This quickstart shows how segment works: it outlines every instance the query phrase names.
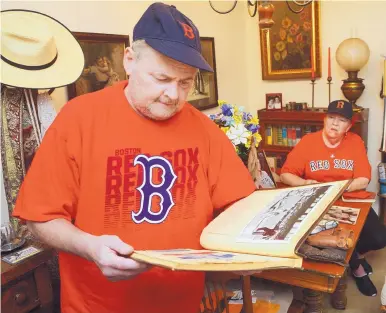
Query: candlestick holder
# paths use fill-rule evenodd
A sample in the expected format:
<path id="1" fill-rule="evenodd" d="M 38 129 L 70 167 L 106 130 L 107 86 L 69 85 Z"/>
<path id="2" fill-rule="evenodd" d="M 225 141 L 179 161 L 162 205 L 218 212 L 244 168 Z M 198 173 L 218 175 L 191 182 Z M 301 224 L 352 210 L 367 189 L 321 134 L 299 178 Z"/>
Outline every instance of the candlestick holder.
<path id="1" fill-rule="evenodd" d="M 331 103 L 331 84 L 332 78 L 333 77 L 329 76 L 327 78 L 328 83 L 327 81 L 328 87 L 328 99 L 329 99 L 328 103 Z"/>
<path id="2" fill-rule="evenodd" d="M 311 78 L 312 90 L 312 106 L 311 110 L 313 111 L 315 110 L 314 105 L 314 92 L 315 78 Z"/>

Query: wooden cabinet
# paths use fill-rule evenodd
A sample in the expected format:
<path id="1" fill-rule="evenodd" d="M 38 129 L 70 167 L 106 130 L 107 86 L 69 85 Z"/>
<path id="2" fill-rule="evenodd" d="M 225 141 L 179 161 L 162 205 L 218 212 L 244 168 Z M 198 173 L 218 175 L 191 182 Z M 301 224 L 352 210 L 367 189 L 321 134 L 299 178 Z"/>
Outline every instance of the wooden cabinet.
<path id="1" fill-rule="evenodd" d="M 260 123 L 260 132 L 263 139 L 259 148 L 264 150 L 267 156 L 272 156 L 277 158 L 277 168 L 282 167 L 287 155 L 301 138 L 307 133 L 317 131 L 323 128 L 323 122 L 327 109 L 325 108 L 315 108 L 315 110 L 293 111 L 288 111 L 285 109 L 276 111 L 263 109 L 258 111 L 258 115 Z M 363 109 L 362 111 L 354 113 L 353 122 L 353 126 L 350 130 L 361 136 L 364 141 L 367 149 L 368 127 L 368 121 L 369 109 Z M 283 134 L 287 136 L 287 140 L 283 140 Z"/>
<path id="2" fill-rule="evenodd" d="M 11 265 L 1 261 L 1 304 L 2 312 L 11 313 L 52 313 L 53 309 L 53 296 L 50 275 L 47 265 L 53 254 L 51 248 L 45 248 L 43 251 L 30 257 L 18 264 Z M 35 246 L 42 247 L 40 244 L 32 244 Z"/>

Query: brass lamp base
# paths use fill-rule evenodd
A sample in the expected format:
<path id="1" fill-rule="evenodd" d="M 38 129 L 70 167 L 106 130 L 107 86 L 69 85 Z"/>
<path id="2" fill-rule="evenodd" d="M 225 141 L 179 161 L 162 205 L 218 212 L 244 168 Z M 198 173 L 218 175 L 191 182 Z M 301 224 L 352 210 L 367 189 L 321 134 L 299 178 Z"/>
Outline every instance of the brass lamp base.
<path id="1" fill-rule="evenodd" d="M 348 79 L 343 80 L 344 84 L 340 87 L 344 95 L 348 101 L 352 104 L 354 110 L 355 109 L 364 109 L 360 106 L 356 105 L 356 102 L 358 98 L 362 95 L 364 88 L 365 90 L 365 86 L 363 83 L 363 79 L 357 77 L 358 73 L 358 71 L 349 71 L 348 74 Z"/>

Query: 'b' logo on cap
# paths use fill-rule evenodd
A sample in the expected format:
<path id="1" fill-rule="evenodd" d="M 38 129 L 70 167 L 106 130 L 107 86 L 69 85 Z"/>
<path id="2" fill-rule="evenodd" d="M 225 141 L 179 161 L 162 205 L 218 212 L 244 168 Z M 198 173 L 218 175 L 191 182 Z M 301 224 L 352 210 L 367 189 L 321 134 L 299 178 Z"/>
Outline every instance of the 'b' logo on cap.
<path id="1" fill-rule="evenodd" d="M 343 109 L 344 107 L 344 102 L 343 101 L 339 101 L 337 104 L 337 108 L 339 109 Z"/>
<path id="2" fill-rule="evenodd" d="M 182 27 L 184 31 L 184 36 L 190 39 L 194 39 L 195 37 L 193 30 L 188 24 L 183 23 L 179 21 L 179 22 Z"/>

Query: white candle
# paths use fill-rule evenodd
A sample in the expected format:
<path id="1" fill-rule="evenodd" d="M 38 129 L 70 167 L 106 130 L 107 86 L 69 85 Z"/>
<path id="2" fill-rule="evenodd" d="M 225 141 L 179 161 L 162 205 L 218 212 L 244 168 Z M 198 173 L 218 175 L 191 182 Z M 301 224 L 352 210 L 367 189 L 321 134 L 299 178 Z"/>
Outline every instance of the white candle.
<path id="1" fill-rule="evenodd" d="M 384 63 L 383 76 L 383 97 L 386 97 L 386 59 L 384 59 Z"/>

